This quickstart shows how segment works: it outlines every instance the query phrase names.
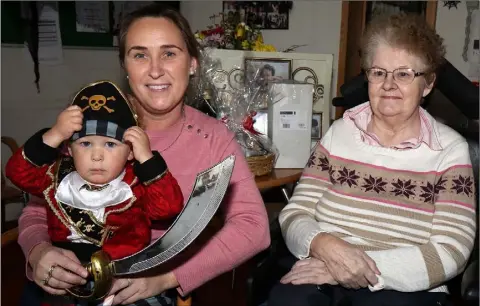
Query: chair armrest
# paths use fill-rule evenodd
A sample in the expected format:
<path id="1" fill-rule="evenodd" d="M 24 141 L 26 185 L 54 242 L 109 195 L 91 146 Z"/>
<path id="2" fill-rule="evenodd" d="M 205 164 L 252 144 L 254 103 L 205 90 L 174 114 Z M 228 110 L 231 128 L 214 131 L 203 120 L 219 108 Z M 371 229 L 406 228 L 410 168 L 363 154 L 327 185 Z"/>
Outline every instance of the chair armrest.
<path id="1" fill-rule="evenodd" d="M 463 301 L 467 303 L 466 305 L 478 305 L 479 301 L 479 264 L 478 260 L 475 260 L 469 264 L 463 275 L 461 285 L 461 294 Z"/>
<path id="2" fill-rule="evenodd" d="M 274 286 L 287 271 L 282 270 L 279 263 L 279 259 L 289 253 L 283 239 L 278 219 L 277 218 L 270 223 L 270 228 L 271 244 L 268 249 L 258 254 L 252 259 L 253 267 L 248 276 L 247 283 L 247 306 L 254 306 L 259 305 L 266 301 L 271 288 Z"/>

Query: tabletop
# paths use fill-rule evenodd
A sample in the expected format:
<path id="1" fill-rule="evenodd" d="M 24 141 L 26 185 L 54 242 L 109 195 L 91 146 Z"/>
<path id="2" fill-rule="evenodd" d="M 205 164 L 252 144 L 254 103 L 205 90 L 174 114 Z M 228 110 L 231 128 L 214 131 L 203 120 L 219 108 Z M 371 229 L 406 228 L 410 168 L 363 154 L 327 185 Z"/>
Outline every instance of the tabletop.
<path id="1" fill-rule="evenodd" d="M 256 184 L 260 191 L 269 188 L 282 186 L 291 183 L 295 183 L 300 177 L 302 173 L 303 169 L 301 168 L 289 168 L 287 169 L 273 169 L 271 173 L 263 176 L 258 176 L 255 178 Z"/>

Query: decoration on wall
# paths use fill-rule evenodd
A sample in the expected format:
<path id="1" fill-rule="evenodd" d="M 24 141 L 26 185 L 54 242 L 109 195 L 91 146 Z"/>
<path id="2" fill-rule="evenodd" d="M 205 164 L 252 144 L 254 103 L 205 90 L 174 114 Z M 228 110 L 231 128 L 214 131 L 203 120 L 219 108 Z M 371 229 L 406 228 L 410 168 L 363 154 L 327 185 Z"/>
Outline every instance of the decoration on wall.
<path id="1" fill-rule="evenodd" d="M 197 40 L 202 47 L 206 47 L 220 49 L 245 50 L 272 52 L 277 51 L 273 45 L 264 44 L 263 37 L 260 30 L 251 24 L 243 22 L 239 22 L 237 18 L 226 17 L 221 13 L 215 16 L 215 14 L 209 17 L 213 23 L 212 25 L 208 26 L 206 30 L 198 31 L 194 34 Z M 221 20 L 219 24 L 215 23 L 217 18 Z"/>
<path id="2" fill-rule="evenodd" d="M 37 93 L 40 93 L 39 78 L 40 80 L 39 63 L 39 33 L 38 29 L 39 17 L 39 7 L 37 7 L 42 5 L 34 1 L 30 1 L 26 2 L 22 2 L 22 18 L 24 25 L 25 32 L 27 33 L 25 40 L 27 44 L 30 54 L 34 63 L 35 82 L 37 90 Z"/>
<path id="3" fill-rule="evenodd" d="M 251 25 L 259 29 L 289 29 L 289 12 L 293 6 L 293 1 L 223 1 L 223 14 L 224 18 L 229 18 L 236 19 L 236 22 L 243 22 Z"/>
<path id="4" fill-rule="evenodd" d="M 478 1 L 467 1 L 466 3 L 467 11 L 467 15 L 465 27 L 465 37 L 463 51 L 462 56 L 464 61 L 468 63 L 468 54 L 469 44 L 471 44 L 470 37 L 472 26 L 472 15 L 474 11 L 479 9 L 479 5 Z"/>
<path id="5" fill-rule="evenodd" d="M 443 1 L 444 3 L 443 7 L 448 7 L 448 9 L 450 9 L 454 7 L 455 9 L 459 8 L 456 6 L 462 1 Z"/>

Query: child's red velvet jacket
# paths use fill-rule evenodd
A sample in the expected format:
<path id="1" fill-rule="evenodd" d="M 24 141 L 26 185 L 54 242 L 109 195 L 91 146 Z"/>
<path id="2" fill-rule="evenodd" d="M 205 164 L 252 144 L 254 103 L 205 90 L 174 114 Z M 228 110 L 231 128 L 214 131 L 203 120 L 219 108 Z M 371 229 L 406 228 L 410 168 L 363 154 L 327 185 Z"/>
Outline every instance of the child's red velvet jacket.
<path id="1" fill-rule="evenodd" d="M 6 176 L 17 186 L 24 191 L 33 195 L 45 198 L 48 204 L 47 214 L 48 230 L 52 243 L 68 244 L 67 237 L 71 235 L 70 227 L 75 228 L 76 232 L 95 246 L 102 249 L 110 255 L 112 259 L 122 258 L 132 254 L 142 249 L 150 243 L 151 237 L 151 220 L 168 220 L 176 216 L 183 209 L 183 198 L 181 190 L 176 180 L 168 170 L 165 161 L 157 151 L 153 151 L 154 157 L 142 164 L 135 162 L 128 162 L 125 168 L 126 172 L 123 181 L 129 185 L 133 193 L 133 197 L 119 204 L 105 208 L 104 223 L 84 211 L 56 201 L 55 193 L 59 183 L 66 175 L 75 170 L 72 157 L 60 155 L 58 150 L 43 143 L 42 136 L 46 130 L 42 130 L 30 138 L 9 160 L 6 166 Z M 69 243 L 78 251 L 92 249 L 83 247 L 89 244 L 82 243 Z"/>

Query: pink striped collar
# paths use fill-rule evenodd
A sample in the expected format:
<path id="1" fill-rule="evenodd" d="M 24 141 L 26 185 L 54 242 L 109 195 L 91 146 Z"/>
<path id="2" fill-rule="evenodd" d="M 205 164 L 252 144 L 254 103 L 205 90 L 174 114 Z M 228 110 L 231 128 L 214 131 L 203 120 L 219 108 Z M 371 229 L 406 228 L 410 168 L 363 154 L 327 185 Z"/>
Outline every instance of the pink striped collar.
<path id="1" fill-rule="evenodd" d="M 397 145 L 393 146 L 393 148 L 401 150 L 418 148 L 423 141 L 430 149 L 437 151 L 443 150 L 443 149 L 438 139 L 434 124 L 435 120 L 427 111 L 420 107 L 419 108 L 421 123 L 420 135 L 418 137 L 409 139 Z M 381 146 L 378 137 L 373 133 L 367 132 L 367 127 L 371 119 L 372 111 L 369 102 L 365 102 L 344 112 L 343 119 L 347 122 L 351 122 L 360 130 L 363 142 L 373 146 Z"/>

